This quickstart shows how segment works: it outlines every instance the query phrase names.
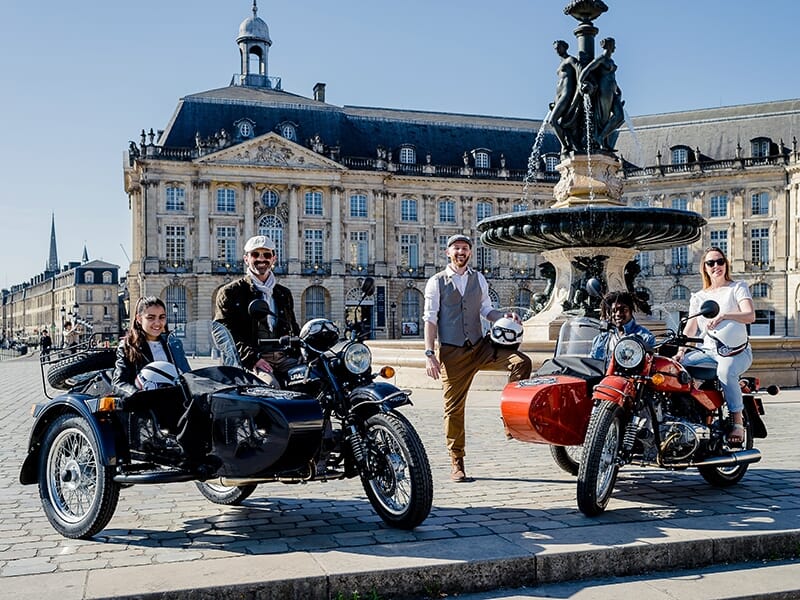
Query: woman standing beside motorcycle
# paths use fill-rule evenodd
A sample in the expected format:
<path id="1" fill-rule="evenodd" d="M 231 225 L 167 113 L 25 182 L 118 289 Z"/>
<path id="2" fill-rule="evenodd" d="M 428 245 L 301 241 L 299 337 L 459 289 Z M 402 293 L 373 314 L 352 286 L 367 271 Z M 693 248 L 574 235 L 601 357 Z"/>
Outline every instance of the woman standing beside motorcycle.
<path id="1" fill-rule="evenodd" d="M 690 351 L 684 356 L 685 349 L 680 350 L 677 357 L 685 365 L 716 365 L 718 378 L 724 394 L 731 420 L 731 428 L 727 438 L 729 445 L 740 445 L 744 442 L 743 409 L 743 400 L 738 378 L 752 365 L 752 352 L 748 339 L 746 326 L 755 320 L 754 306 L 748 285 L 743 281 L 733 281 L 730 275 L 730 265 L 723 251 L 717 247 L 710 247 L 705 252 L 701 266 L 703 289 L 693 294 L 690 300 L 690 314 L 697 314 L 702 303 L 707 300 L 716 300 L 720 308 L 718 315 L 711 319 L 700 316 L 689 319 L 683 332 L 687 337 L 702 336 L 704 340 L 702 350 Z"/>

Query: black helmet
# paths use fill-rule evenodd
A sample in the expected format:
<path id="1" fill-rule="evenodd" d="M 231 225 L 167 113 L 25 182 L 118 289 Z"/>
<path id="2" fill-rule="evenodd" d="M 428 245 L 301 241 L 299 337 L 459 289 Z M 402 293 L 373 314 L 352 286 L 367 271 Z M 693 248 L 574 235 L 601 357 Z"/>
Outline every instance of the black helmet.
<path id="1" fill-rule="evenodd" d="M 339 331 L 336 325 L 332 321 L 322 318 L 316 318 L 305 323 L 300 332 L 300 338 L 313 349 L 318 351 L 323 352 L 333 346 L 339 340 Z"/>

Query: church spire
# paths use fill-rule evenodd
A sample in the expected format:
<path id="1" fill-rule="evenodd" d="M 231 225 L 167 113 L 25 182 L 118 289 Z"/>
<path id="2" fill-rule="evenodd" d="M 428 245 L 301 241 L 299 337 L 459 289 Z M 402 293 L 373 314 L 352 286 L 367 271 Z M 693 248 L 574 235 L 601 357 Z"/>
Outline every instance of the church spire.
<path id="1" fill-rule="evenodd" d="M 56 238 L 54 216 L 54 212 L 51 216 L 51 230 L 50 243 L 49 256 L 46 270 L 55 273 L 59 271 L 59 262 L 57 252 Z"/>
<path id="2" fill-rule="evenodd" d="M 85 244 L 83 250 L 82 261 L 81 259 L 82 264 L 89 262 L 88 253 L 86 245 Z"/>

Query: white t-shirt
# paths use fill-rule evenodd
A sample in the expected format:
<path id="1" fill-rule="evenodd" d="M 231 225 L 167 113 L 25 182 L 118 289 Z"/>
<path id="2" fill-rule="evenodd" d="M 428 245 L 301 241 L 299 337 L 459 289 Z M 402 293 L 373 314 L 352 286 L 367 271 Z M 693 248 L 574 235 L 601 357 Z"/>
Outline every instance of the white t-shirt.
<path id="1" fill-rule="evenodd" d="M 148 344 L 152 353 L 154 361 L 163 361 L 170 362 L 168 357 L 160 341 L 156 340 L 157 341 L 148 341 Z"/>
<path id="2" fill-rule="evenodd" d="M 739 303 L 743 300 L 752 298 L 748 285 L 743 280 L 729 282 L 726 286 L 715 289 L 704 289 L 692 294 L 690 300 L 690 314 L 696 314 L 705 300 L 713 300 L 719 304 L 721 314 L 740 311 Z M 707 335 L 709 319 L 698 315 L 697 320 L 700 335 L 704 337 L 703 348 L 716 352 L 716 342 Z M 736 321 L 728 321 L 735 324 L 734 327 L 741 327 L 743 333 L 742 337 L 747 339 L 746 324 Z"/>

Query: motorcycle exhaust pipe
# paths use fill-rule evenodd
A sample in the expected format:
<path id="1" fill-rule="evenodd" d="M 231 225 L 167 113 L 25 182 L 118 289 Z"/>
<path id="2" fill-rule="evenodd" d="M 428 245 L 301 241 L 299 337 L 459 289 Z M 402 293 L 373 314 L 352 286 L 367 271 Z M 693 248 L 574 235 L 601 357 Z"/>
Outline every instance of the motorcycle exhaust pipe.
<path id="1" fill-rule="evenodd" d="M 762 456 L 760 450 L 756 449 L 751 449 L 738 452 L 725 456 L 718 456 L 709 458 L 700 462 L 687 464 L 687 467 L 726 467 L 753 463 L 761 461 Z"/>

